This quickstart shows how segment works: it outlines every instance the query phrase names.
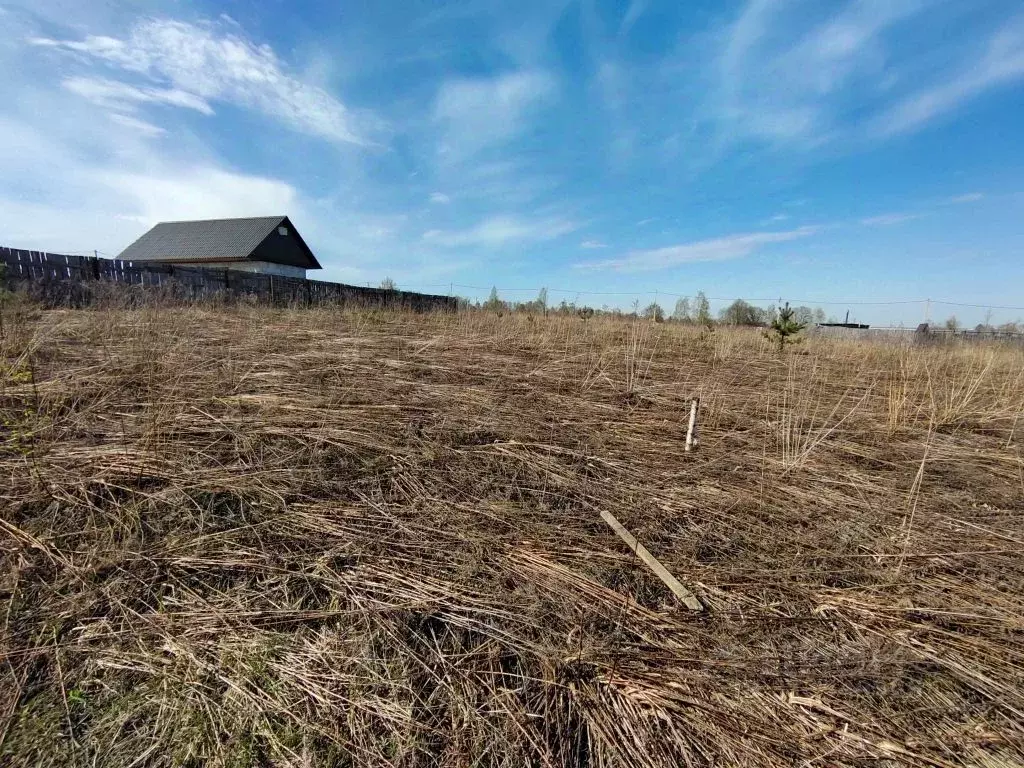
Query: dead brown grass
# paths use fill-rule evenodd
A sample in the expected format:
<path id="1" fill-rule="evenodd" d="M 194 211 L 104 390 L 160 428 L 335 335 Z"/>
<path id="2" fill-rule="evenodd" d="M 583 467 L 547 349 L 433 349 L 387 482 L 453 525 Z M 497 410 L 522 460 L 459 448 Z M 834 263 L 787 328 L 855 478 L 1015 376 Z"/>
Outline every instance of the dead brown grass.
<path id="1" fill-rule="evenodd" d="M 71 311 L 7 318 L 2 348 L 0 459 L 0 762 L 6 765 L 585 766 L 766 765 L 1024 766 L 1024 479 L 1018 418 L 1024 407 L 1024 356 L 1020 349 L 977 346 L 938 349 L 811 341 L 779 358 L 759 335 L 595 320 L 255 309 L 141 309 L 126 311 Z M 684 610 L 599 518 L 608 509 L 705 603 L 701 615 Z M 688 401 L 702 396 L 701 450 L 683 454 Z"/>

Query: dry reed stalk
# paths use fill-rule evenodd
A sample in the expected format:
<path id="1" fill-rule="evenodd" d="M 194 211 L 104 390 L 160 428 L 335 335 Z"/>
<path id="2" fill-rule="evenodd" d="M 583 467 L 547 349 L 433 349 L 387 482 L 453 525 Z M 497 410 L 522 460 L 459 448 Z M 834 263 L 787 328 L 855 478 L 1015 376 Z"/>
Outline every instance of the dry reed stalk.
<path id="1" fill-rule="evenodd" d="M 1024 351 L 1010 346 L 895 347 L 813 339 L 781 361 L 754 332 L 569 317 L 415 316 L 391 311 L 117 305 L 103 310 L 9 313 L 0 347 L 0 599 L 4 616 L 0 670 L 0 761 L 5 765 L 551 765 L 1018 765 L 1024 763 L 1024 464 L 1014 432 L 1024 400 Z M 626 551 L 610 548 L 600 509 L 615 509 L 664 565 L 698 587 L 707 611 L 680 612 L 660 582 Z M 687 457 L 678 419 L 690 391 L 702 393 L 703 450 Z"/>

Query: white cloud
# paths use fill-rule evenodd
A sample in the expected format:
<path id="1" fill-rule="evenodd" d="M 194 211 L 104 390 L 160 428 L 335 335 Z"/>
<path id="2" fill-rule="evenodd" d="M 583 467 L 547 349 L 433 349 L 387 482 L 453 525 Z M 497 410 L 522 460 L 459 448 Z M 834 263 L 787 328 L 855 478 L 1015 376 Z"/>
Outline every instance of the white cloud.
<path id="1" fill-rule="evenodd" d="M 601 249 L 609 247 L 606 243 L 600 241 L 594 240 L 586 240 L 580 243 L 580 247 L 584 249 Z"/>
<path id="2" fill-rule="evenodd" d="M 633 26 L 646 11 L 649 4 L 649 0 L 632 0 L 620 25 L 619 34 L 628 34 Z"/>
<path id="3" fill-rule="evenodd" d="M 57 137 L 44 135 L 33 122 L 17 123 L 0 117 L 0 133 L 8 140 L 0 143 L 0 178 L 28 179 L 27 170 L 45 171 L 45 177 L 62 179 L 59 185 L 43 184 L 30 195 L 9 183 L 0 190 L 0 227 L 5 245 L 65 253 L 100 251 L 101 255 L 114 256 L 158 220 L 285 214 L 289 215 L 326 268 L 316 278 L 360 283 L 377 282 L 386 272 L 412 284 L 415 280 L 436 281 L 437 274 L 451 267 L 451 259 L 428 264 L 419 257 L 389 256 L 410 252 L 407 242 L 386 239 L 395 236 L 403 221 L 311 198 L 284 180 L 236 171 L 222 166 L 215 158 L 187 159 L 175 153 L 174 143 L 138 142 L 137 131 L 118 122 L 108 124 L 79 120 L 106 140 L 109 148 L 132 148 L 127 158 L 87 160 Z"/>
<path id="4" fill-rule="evenodd" d="M 458 189 L 457 199 L 478 203 L 492 210 L 527 209 L 532 207 L 537 200 L 552 192 L 560 184 L 560 179 L 552 174 L 542 172 L 531 166 L 528 159 L 520 157 L 511 160 L 508 153 L 495 152 L 495 159 L 472 158 L 471 162 L 449 164 L 442 161 L 436 168 L 437 180 L 447 187 Z"/>
<path id="5" fill-rule="evenodd" d="M 941 68 L 933 66 L 936 82 L 898 96 L 903 83 L 920 83 L 921 77 L 902 48 L 919 44 L 897 28 L 917 15 L 935 10 L 939 0 L 847 0 L 819 24 L 808 24 L 820 11 L 811 0 L 750 0 L 729 31 L 719 59 L 711 114 L 726 141 L 749 140 L 812 147 L 841 138 L 863 137 L 881 139 L 914 131 L 987 91 L 1024 78 L 1024 17 L 1017 17 L 994 34 L 982 49 L 969 54 L 947 45 L 961 60 Z"/>
<path id="6" fill-rule="evenodd" d="M 557 89 L 554 79 L 543 71 L 521 71 L 492 78 L 460 79 L 447 80 L 441 87 L 434 106 L 434 119 L 442 126 L 444 131 L 441 154 L 457 160 L 464 159 L 487 147 L 501 144 L 522 133 L 533 110 L 554 95 Z"/>
<path id="7" fill-rule="evenodd" d="M 966 62 L 961 71 L 933 86 L 917 92 L 891 107 L 875 121 L 875 129 L 878 134 L 885 136 L 907 133 L 920 128 L 933 119 L 953 110 L 990 89 L 1024 78 L 1024 17 L 1021 17 L 995 34 L 979 59 Z"/>
<path id="8" fill-rule="evenodd" d="M 434 192 L 430 194 L 429 199 L 431 203 L 436 204 L 448 204 L 451 202 L 451 198 L 446 194 L 439 192 Z"/>
<path id="9" fill-rule="evenodd" d="M 952 197 L 947 200 L 948 203 L 953 204 L 967 204 L 981 201 L 985 197 L 983 193 L 976 192 L 972 193 L 968 193 Z"/>
<path id="10" fill-rule="evenodd" d="M 484 220 L 472 227 L 460 230 L 429 230 L 423 234 L 424 242 L 445 247 L 498 247 L 513 242 L 545 241 L 555 239 L 578 229 L 579 225 L 573 221 L 557 218 L 548 218 L 533 220 L 512 216 L 494 216 Z"/>
<path id="11" fill-rule="evenodd" d="M 8 109 L 0 115 L 0 230 L 5 245 L 69 253 L 98 251 L 113 256 L 158 220 L 288 213 L 325 266 L 320 279 L 378 283 L 386 273 L 408 288 L 450 280 L 453 273 L 468 267 L 473 250 L 458 252 L 422 239 L 426 217 L 421 209 L 405 215 L 406 194 L 395 204 L 388 200 L 393 184 L 383 188 L 363 152 L 335 152 L 313 141 L 311 161 L 330 164 L 337 172 L 312 182 L 317 193 L 306 187 L 310 165 L 284 158 L 266 158 L 256 167 L 234 152 L 243 165 L 228 164 L 203 137 L 226 118 L 227 106 L 253 106 L 257 97 L 242 89 L 279 89 L 284 66 L 245 86 L 223 61 L 210 61 L 192 84 L 185 64 L 190 52 L 158 51 L 140 39 L 142 23 L 122 36 L 49 40 L 28 48 L 26 30 L 13 30 L 0 47 L 0 62 L 31 61 L 0 84 Z M 460 201 L 486 182 L 501 186 L 501 210 L 527 209 L 505 181 L 519 166 L 515 162 L 483 169 L 484 161 L 452 169 L 452 182 L 436 179 L 411 181 L 423 199 L 441 189 Z M 499 221 L 478 228 L 475 235 L 493 243 L 508 237 L 548 237 L 558 227 L 548 210 L 535 215 L 538 232 L 500 231 Z M 155 140 L 176 126 L 172 106 L 199 116 L 201 103 L 221 114 L 161 141 Z M 229 40 L 223 23 L 186 27 L 210 44 Z M 253 55 L 273 55 L 239 41 L 240 68 Z M 491 202 L 478 200 L 479 218 L 444 226 L 457 230 L 485 218 Z M 242 118 L 248 130 L 260 132 L 260 115 L 251 112 Z M 421 127 L 436 136 L 429 106 Z M 113 23 L 91 27 L 118 29 Z"/>
<path id="12" fill-rule="evenodd" d="M 891 226 L 922 218 L 924 214 L 916 213 L 910 213 L 894 212 L 861 219 L 861 223 L 866 226 L 874 227 L 883 226 Z"/>
<path id="13" fill-rule="evenodd" d="M 209 166 L 196 166 L 155 174 L 140 172 L 97 172 L 97 180 L 127 203 L 123 207 L 132 216 L 150 226 L 161 220 L 179 220 L 284 214 L 288 213 L 300 220 L 296 188 L 284 182 L 260 176 L 236 173 Z"/>
<path id="14" fill-rule="evenodd" d="M 165 129 L 148 122 L 129 115 L 114 113 L 107 116 L 109 120 L 132 130 L 144 137 L 151 138 L 155 138 L 166 134 Z"/>
<path id="15" fill-rule="evenodd" d="M 873 216 L 861 219 L 860 223 L 865 226 L 874 227 L 883 227 L 892 226 L 924 218 L 930 214 L 926 211 L 914 212 L 904 212 L 896 211 Z M 930 209 L 948 205 L 961 205 L 974 203 L 984 199 L 984 194 L 977 192 L 950 197 L 943 200 L 933 200 L 927 204 Z"/>
<path id="16" fill-rule="evenodd" d="M 148 103 L 169 105 L 196 110 L 206 115 L 213 115 L 213 110 L 205 100 L 180 89 L 146 88 L 136 87 L 116 80 L 81 77 L 72 77 L 64 80 L 62 84 L 64 88 L 103 107 L 123 111 L 132 111 L 139 104 Z"/>
<path id="17" fill-rule="evenodd" d="M 948 80 L 907 97 L 895 105 L 876 121 L 876 130 L 883 135 L 906 133 L 920 128 L 935 118 L 952 111 L 971 99 L 992 88 L 1024 78 L 1024 29 L 1003 31 L 994 37 L 981 60 L 969 62 L 963 72 Z"/>
<path id="18" fill-rule="evenodd" d="M 99 60 L 126 73 L 142 76 L 171 87 L 160 89 L 135 87 L 129 84 L 79 78 L 71 81 L 85 95 L 116 100 L 121 103 L 151 101 L 197 109 L 210 109 L 208 102 L 221 101 L 257 110 L 299 131 L 333 141 L 361 144 L 369 143 L 357 129 L 355 116 L 336 98 L 321 88 L 306 83 L 287 73 L 272 49 L 265 45 L 256 45 L 234 33 L 222 34 L 212 25 L 197 25 L 163 19 L 151 19 L 136 25 L 126 39 L 91 35 L 80 41 L 34 38 L 30 41 L 36 45 L 77 53 Z"/>
<path id="19" fill-rule="evenodd" d="M 174 171 L 117 173 L 85 165 L 64 168 L 69 180 L 82 192 L 54 199 L 28 200 L 18 197 L 0 196 L 0 231 L 5 232 L 5 244 L 61 252 L 76 252 L 97 249 L 113 256 L 158 220 L 190 219 L 290 212 L 299 221 L 303 220 L 294 189 L 279 181 L 230 172 L 204 165 Z"/>
<path id="20" fill-rule="evenodd" d="M 847 102 L 858 90 L 874 88 L 889 59 L 881 37 L 892 27 L 923 9 L 928 4 L 923 0 L 850 0 L 823 23 L 809 28 L 803 20 L 814 16 L 814 4 L 773 0 L 750 0 L 730 31 L 719 65 L 718 99 L 715 103 L 716 119 L 723 125 L 727 138 L 749 138 L 776 143 L 798 142 L 812 146 L 829 140 L 838 129 L 838 116 Z"/>
<path id="21" fill-rule="evenodd" d="M 395 234 L 395 230 L 391 227 L 378 222 L 366 222 L 356 226 L 356 232 L 361 239 L 368 241 L 383 241 L 390 240 Z"/>
<path id="22" fill-rule="evenodd" d="M 85 119 L 92 106 L 66 109 L 64 115 L 99 151 L 92 158 L 51 130 L 62 121 L 0 119 L 0 132 L 6 139 L 0 146 L 0 177 L 13 180 L 0 189 L 0 232 L 4 233 L 4 245 L 62 252 L 101 251 L 114 255 L 150 226 L 161 220 L 286 213 L 294 216 L 297 226 L 306 219 L 305 206 L 294 188 L 285 182 L 219 167 L 213 159 L 187 159 L 169 154 L 174 148 L 140 139 L 138 134 L 149 130 L 131 123 L 130 116 L 106 124 Z M 60 184 L 34 184 L 30 170 L 46 179 L 60 179 Z"/>
<path id="23" fill-rule="evenodd" d="M 819 231 L 817 227 L 803 227 L 794 230 L 779 232 L 763 232 L 739 234 L 655 249 L 631 251 L 622 257 L 575 264 L 577 268 L 626 272 L 647 271 L 665 269 L 685 263 L 729 260 L 748 256 L 767 245 L 788 242 L 808 237 Z"/>

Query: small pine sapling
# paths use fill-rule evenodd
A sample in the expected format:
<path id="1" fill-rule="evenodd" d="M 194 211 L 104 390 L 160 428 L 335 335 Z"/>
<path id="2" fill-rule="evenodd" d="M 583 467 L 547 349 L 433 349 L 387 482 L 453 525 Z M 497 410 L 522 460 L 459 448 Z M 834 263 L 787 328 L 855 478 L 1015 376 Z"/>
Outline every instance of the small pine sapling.
<path id="1" fill-rule="evenodd" d="M 786 345 L 800 342 L 799 333 L 805 328 L 806 324 L 797 320 L 795 311 L 788 303 L 778 310 L 765 334 L 776 346 L 779 353 L 783 351 Z"/>

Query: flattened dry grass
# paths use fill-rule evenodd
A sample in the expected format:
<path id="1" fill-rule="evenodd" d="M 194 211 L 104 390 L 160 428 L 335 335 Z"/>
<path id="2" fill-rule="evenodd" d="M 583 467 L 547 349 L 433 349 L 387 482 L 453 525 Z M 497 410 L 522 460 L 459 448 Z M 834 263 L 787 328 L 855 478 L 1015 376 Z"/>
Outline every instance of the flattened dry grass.
<path id="1" fill-rule="evenodd" d="M 603 320 L 258 309 L 145 308 L 136 310 L 50 312 L 7 319 L 0 349 L 0 616 L 0 762 L 6 765 L 585 766 L 766 765 L 1024 766 L 1024 479 L 1018 422 L 1024 404 L 1024 353 L 1017 347 L 917 348 L 812 340 L 779 358 L 757 334 Z M 703 600 L 705 612 L 686 612 L 600 520 L 608 509 Z M 689 397 L 702 399 L 701 451 L 683 453 Z"/>

